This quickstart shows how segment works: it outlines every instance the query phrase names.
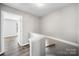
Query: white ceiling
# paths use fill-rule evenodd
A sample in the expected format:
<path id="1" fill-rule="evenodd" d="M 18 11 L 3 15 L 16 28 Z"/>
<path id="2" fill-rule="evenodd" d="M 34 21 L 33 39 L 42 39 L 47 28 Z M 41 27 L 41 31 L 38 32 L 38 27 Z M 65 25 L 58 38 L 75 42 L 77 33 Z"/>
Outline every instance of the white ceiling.
<path id="1" fill-rule="evenodd" d="M 33 3 L 5 3 L 5 5 L 7 5 L 11 7 L 13 7 L 20 10 L 27 12 L 35 16 L 42 17 L 40 16 L 44 16 L 51 12 L 53 12 L 53 11 L 68 5 L 71 3 L 44 3 L 43 5 L 39 5 L 39 6 Z"/>

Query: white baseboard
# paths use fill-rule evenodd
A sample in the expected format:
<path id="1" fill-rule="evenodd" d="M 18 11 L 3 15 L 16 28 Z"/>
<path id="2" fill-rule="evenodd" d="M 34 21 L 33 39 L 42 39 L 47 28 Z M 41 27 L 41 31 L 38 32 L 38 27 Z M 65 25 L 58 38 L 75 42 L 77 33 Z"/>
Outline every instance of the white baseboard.
<path id="1" fill-rule="evenodd" d="M 64 43 L 77 47 L 79 47 L 79 44 L 77 43 L 66 40 L 63 39 L 50 36 L 41 34 L 38 35 L 42 35 L 45 36 L 46 39 L 50 39 L 58 41 Z M 37 34 L 38 34 L 38 33 L 37 32 Z"/>
<path id="2" fill-rule="evenodd" d="M 15 37 L 18 35 L 10 35 L 8 36 L 4 36 L 4 38 Z"/>
<path id="3" fill-rule="evenodd" d="M 22 44 L 18 42 L 19 45 L 22 46 L 28 45 L 29 43 Z"/>
<path id="4" fill-rule="evenodd" d="M 0 54 L 1 55 L 5 53 L 4 51 L 1 51 Z"/>
<path id="5" fill-rule="evenodd" d="M 79 44 L 77 43 L 76 43 L 69 41 L 58 38 L 53 37 L 49 36 L 46 36 L 46 38 L 59 41 L 63 43 L 64 43 L 77 47 L 79 47 Z"/>

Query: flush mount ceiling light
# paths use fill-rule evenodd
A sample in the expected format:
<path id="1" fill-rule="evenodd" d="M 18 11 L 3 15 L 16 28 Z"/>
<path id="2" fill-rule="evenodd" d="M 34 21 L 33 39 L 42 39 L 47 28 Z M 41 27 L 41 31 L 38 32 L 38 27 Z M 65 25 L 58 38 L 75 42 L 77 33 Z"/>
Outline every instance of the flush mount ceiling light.
<path id="1" fill-rule="evenodd" d="M 43 7 L 44 5 L 44 3 L 33 3 L 38 7 Z"/>

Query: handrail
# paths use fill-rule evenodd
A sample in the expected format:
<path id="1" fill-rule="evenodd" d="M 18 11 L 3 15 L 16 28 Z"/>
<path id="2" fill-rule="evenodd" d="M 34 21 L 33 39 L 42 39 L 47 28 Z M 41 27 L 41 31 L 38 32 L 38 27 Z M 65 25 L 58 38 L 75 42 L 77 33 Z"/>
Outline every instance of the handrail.
<path id="1" fill-rule="evenodd" d="M 50 39 L 59 41 L 63 43 L 64 43 L 77 47 L 79 47 L 79 44 L 69 41 L 58 38 L 52 37 L 47 35 L 36 33 L 34 34 L 43 35 L 46 39 Z M 32 33 L 32 32 L 31 31 L 31 33 Z"/>
<path id="2" fill-rule="evenodd" d="M 72 42 L 65 40 L 53 37 L 49 36 L 44 36 L 48 39 L 51 39 L 59 41 L 63 43 L 64 43 L 75 46 L 75 47 L 79 47 L 79 44 Z"/>

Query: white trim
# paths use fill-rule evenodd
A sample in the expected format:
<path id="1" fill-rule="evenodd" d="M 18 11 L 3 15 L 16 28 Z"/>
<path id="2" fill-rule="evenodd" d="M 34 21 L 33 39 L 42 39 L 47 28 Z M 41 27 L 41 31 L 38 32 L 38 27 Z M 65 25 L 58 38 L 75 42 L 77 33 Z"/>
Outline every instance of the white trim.
<path id="1" fill-rule="evenodd" d="M 9 36 L 4 36 L 4 38 L 10 37 L 14 37 L 18 35 L 7 35 Z"/>
<path id="2" fill-rule="evenodd" d="M 4 34 L 3 30 L 4 32 L 4 23 L 3 12 L 1 10 L 1 53 L 5 52 L 4 45 L 4 39 L 3 34 L 4 36 L 3 32 Z"/>
<path id="3" fill-rule="evenodd" d="M 5 51 L 1 51 L 0 54 L 0 55 L 4 53 L 5 53 Z"/>
<path id="4" fill-rule="evenodd" d="M 20 18 L 20 16 L 10 12 L 3 11 L 4 16 L 2 17 L 5 19 L 14 20 L 18 21 Z"/>
<path id="5" fill-rule="evenodd" d="M 28 43 L 22 44 L 19 42 L 17 43 L 21 46 L 24 46 L 30 44 Z"/>
<path id="6" fill-rule="evenodd" d="M 53 37 L 49 36 L 45 36 L 46 38 L 56 40 L 61 42 L 64 43 L 77 47 L 79 47 L 79 44 L 72 42 L 66 40 Z"/>
<path id="7" fill-rule="evenodd" d="M 4 14 L 8 12 L 1 10 L 1 52 L 5 52 L 5 50 L 4 43 L 5 45 L 4 40 L 4 21 L 6 17 L 3 17 L 6 15 Z M 11 13 L 9 13 L 13 15 L 12 18 L 13 16 L 12 20 L 15 19 L 13 20 L 17 20 L 17 22 L 21 21 L 22 20 L 22 16 Z M 9 17 L 6 19 L 11 19 Z M 21 32 L 20 35 L 22 35 Z M 15 16 L 14 17 L 14 15 L 15 15 Z M 17 17 L 18 17 L 18 18 L 17 19 Z M 21 28 L 20 27 L 20 29 L 21 29 Z M 21 38 L 22 40 L 22 37 Z M 18 40 L 18 39 L 17 38 L 17 40 Z M 18 42 L 17 41 L 17 43 L 18 43 Z"/>
<path id="8" fill-rule="evenodd" d="M 79 44 L 69 41 L 63 39 L 52 37 L 47 35 L 39 34 L 40 35 L 46 36 L 45 37 L 46 39 L 50 39 L 62 42 L 63 43 L 71 45 L 77 47 L 79 47 Z M 38 34 L 37 32 L 36 34 Z M 31 33 L 32 33 L 32 32 L 31 31 Z"/>

